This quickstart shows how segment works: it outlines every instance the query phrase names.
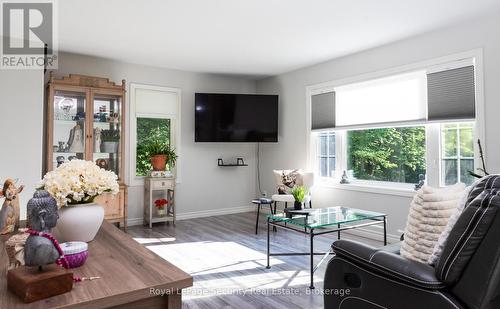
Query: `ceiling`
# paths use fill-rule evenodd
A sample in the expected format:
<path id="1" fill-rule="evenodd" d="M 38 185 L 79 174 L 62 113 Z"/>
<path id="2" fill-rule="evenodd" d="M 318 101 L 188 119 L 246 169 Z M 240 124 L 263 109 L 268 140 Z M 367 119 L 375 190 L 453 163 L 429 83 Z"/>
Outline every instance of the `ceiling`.
<path id="1" fill-rule="evenodd" d="M 199 72 L 260 76 L 274 75 L 423 33 L 484 15 L 493 10 L 500 10 L 500 1 L 496 0 L 275 0 L 58 0 L 59 20 L 59 50 L 92 55 L 134 63 Z"/>

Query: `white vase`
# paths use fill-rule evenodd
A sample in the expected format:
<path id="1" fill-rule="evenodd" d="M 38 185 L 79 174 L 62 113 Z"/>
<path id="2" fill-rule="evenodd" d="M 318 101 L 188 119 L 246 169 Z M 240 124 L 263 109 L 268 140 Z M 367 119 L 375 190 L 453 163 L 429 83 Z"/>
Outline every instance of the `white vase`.
<path id="1" fill-rule="evenodd" d="M 90 203 L 88 204 L 81 204 L 62 207 L 59 211 L 59 218 L 56 226 L 53 230 L 53 233 L 59 243 L 74 241 L 80 241 L 87 242 L 92 241 L 100 228 L 104 218 L 104 209 L 96 203 Z"/>
<path id="2" fill-rule="evenodd" d="M 157 215 L 160 217 L 162 217 L 166 215 L 166 209 L 157 209 Z"/>

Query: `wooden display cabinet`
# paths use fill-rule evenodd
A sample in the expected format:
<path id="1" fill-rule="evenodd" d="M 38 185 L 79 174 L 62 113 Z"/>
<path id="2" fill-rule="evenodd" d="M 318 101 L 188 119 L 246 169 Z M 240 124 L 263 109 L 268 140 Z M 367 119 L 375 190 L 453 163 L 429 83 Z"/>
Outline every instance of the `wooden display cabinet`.
<path id="1" fill-rule="evenodd" d="M 96 202 L 104 206 L 105 210 L 105 219 L 113 223 L 117 223 L 125 228 L 127 223 L 127 188 L 124 182 L 125 114 L 125 80 L 119 85 L 104 78 L 73 74 L 61 79 L 54 78 L 51 71 L 47 87 L 46 148 L 45 172 L 53 170 L 59 165 L 74 159 L 81 159 L 95 162 L 98 165 L 117 174 L 120 187 L 120 192 L 115 196 L 108 194 L 99 197 Z"/>

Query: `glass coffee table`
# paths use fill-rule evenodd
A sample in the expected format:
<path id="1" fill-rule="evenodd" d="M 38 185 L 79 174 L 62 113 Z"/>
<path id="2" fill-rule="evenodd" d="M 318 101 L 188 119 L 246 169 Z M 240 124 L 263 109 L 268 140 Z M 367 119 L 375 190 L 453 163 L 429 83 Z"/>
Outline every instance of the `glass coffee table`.
<path id="1" fill-rule="evenodd" d="M 267 220 L 267 268 L 270 269 L 270 256 L 285 256 L 310 255 L 310 288 L 314 290 L 314 281 L 313 277 L 314 273 L 327 257 L 331 254 L 331 250 L 325 253 L 320 253 L 314 252 L 314 237 L 317 236 L 336 232 L 339 240 L 342 231 L 373 225 L 383 225 L 384 232 L 383 239 L 384 246 L 387 244 L 387 235 L 386 231 L 387 221 L 387 216 L 386 214 L 351 208 L 337 206 L 337 207 L 306 209 L 298 211 L 288 210 L 287 211 L 268 215 Z M 276 253 L 271 253 L 270 246 L 270 227 L 275 227 L 310 235 L 310 251 L 306 253 L 302 252 Z M 314 255 L 323 255 L 323 257 L 316 266 L 313 260 Z"/>

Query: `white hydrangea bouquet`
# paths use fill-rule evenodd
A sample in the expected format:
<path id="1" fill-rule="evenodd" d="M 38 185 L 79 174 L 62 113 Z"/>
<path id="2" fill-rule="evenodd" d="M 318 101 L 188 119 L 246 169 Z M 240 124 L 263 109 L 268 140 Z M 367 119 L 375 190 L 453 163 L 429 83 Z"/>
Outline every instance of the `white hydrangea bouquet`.
<path id="1" fill-rule="evenodd" d="M 114 172 L 105 170 L 97 166 L 94 162 L 82 160 L 73 160 L 63 164 L 53 171 L 47 173 L 44 177 L 41 183 L 40 189 L 46 190 L 52 196 L 56 199 L 59 208 L 69 205 L 92 203 L 96 197 L 104 193 L 108 193 L 115 194 L 119 192 L 119 185 L 117 181 L 117 176 Z"/>

